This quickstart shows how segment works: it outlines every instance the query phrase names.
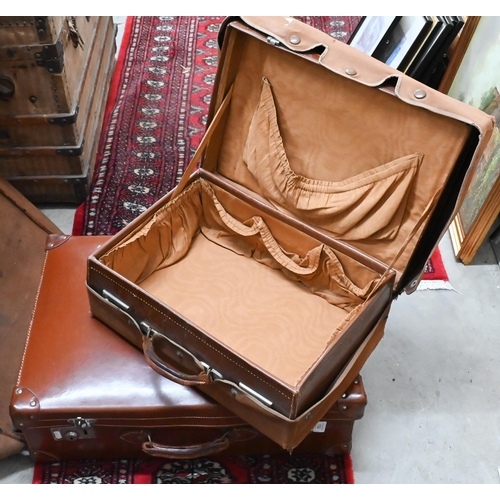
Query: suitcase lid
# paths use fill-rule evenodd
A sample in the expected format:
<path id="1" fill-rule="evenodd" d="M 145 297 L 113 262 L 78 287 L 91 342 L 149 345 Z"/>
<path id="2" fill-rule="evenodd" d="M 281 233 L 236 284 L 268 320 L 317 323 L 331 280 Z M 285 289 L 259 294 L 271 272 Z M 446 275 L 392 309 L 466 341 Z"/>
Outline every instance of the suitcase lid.
<path id="1" fill-rule="evenodd" d="M 34 307 L 45 258 L 46 239 L 48 234 L 62 234 L 60 229 L 6 181 L 0 178 L 0 225 L 3 235 L 0 241 L 0 362 L 1 368 L 0 373 L 0 423 L 1 433 L 7 438 L 0 441 L 0 455 L 6 456 L 8 450 L 12 452 L 19 452 L 23 446 L 14 446 L 9 438 L 16 439 L 9 414 L 9 406 L 12 389 L 15 386 L 31 318 Z"/>
<path id="2" fill-rule="evenodd" d="M 202 160 L 201 169 L 213 172 L 265 202 L 328 235 L 348 243 L 397 271 L 395 293 L 412 292 L 416 289 L 425 265 L 456 214 L 476 165 L 492 132 L 493 119 L 479 110 L 436 91 L 314 28 L 290 17 L 228 17 L 219 32 L 220 56 L 208 120 L 209 125 L 227 94 L 232 91 L 227 112 L 215 129 Z"/>

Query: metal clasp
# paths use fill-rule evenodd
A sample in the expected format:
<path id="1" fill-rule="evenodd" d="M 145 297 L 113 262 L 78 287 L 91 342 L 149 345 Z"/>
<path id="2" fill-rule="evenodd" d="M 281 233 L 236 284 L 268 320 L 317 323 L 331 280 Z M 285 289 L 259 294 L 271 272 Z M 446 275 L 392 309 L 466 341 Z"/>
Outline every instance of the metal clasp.
<path id="1" fill-rule="evenodd" d="M 72 419 L 68 419 L 69 426 L 58 427 L 50 429 L 54 440 L 59 441 L 63 440 L 72 441 L 84 439 L 96 439 L 96 433 L 93 425 L 96 421 L 96 419 L 88 419 L 80 417 Z"/>
<path id="2" fill-rule="evenodd" d="M 270 36 L 268 36 L 266 40 L 267 40 L 268 43 L 274 46 L 277 46 L 281 43 L 278 40 Z"/>
<path id="3" fill-rule="evenodd" d="M 82 429 L 87 429 L 91 428 L 94 423 L 95 423 L 96 419 L 87 419 L 80 417 L 78 417 L 74 419 L 69 419 L 68 422 L 76 427 L 78 427 Z"/>
<path id="4" fill-rule="evenodd" d="M 272 401 L 269 400 L 259 393 L 251 388 L 240 382 L 238 384 L 239 388 L 248 394 L 251 395 L 260 401 L 267 406 L 271 406 L 273 405 Z"/>
<path id="5" fill-rule="evenodd" d="M 153 330 L 150 325 L 149 326 L 145 321 L 139 323 L 139 328 L 140 326 L 141 331 L 146 338 L 150 338 L 149 337 L 153 331 Z"/>
<path id="6" fill-rule="evenodd" d="M 206 363 L 202 361 L 200 361 L 201 366 L 202 365 L 206 372 L 208 376 L 212 377 L 212 379 L 223 379 L 223 375 L 219 372 L 216 370 L 212 368 Z"/>
<path id="7" fill-rule="evenodd" d="M 124 311 L 128 311 L 130 308 L 128 305 L 116 297 L 105 289 L 103 289 L 102 292 L 102 296 L 107 300 Z"/>

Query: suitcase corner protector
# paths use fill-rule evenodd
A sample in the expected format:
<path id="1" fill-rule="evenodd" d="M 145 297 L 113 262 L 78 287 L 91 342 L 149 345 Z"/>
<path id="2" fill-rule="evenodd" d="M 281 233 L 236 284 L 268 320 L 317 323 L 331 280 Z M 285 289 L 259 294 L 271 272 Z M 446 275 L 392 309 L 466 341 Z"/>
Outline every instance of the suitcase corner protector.
<path id="1" fill-rule="evenodd" d="M 11 417 L 16 428 L 22 429 L 35 422 L 38 418 L 40 411 L 40 403 L 37 397 L 30 389 L 20 386 L 16 386 L 13 390 L 10 407 L 9 407 Z"/>

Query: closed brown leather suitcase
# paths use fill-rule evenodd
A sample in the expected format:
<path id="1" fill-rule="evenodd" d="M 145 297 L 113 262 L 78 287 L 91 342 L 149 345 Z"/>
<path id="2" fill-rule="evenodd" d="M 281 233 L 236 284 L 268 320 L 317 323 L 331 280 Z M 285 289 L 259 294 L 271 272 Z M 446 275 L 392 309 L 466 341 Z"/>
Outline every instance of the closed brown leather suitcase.
<path id="1" fill-rule="evenodd" d="M 55 235 L 48 237 L 42 276 L 39 284 L 34 314 L 32 319 L 16 385 L 12 392 L 11 413 L 16 435 L 24 440 L 32 458 L 38 461 L 54 461 L 64 459 L 114 459 L 153 456 L 172 458 L 189 458 L 217 454 L 267 454 L 284 452 L 280 447 L 232 413 L 195 389 L 171 382 L 149 368 L 140 352 L 91 315 L 85 286 L 86 260 L 92 252 L 109 237 L 72 237 Z M 363 416 L 367 399 L 359 375 L 340 400 L 328 411 L 323 420 L 297 450 L 312 453 L 345 453 L 350 451 L 354 421 Z"/>
<path id="2" fill-rule="evenodd" d="M 376 60 L 290 17 L 245 17 L 228 19 L 220 30 L 221 50 L 206 134 L 178 186 L 89 257 L 88 284 L 92 313 L 143 350 L 147 363 L 164 376 L 182 384 L 194 385 L 285 448 L 294 450 L 351 383 L 382 336 L 391 302 L 399 293 L 415 291 L 425 265 L 451 221 L 492 130 L 492 118 L 474 108 L 435 91 Z"/>

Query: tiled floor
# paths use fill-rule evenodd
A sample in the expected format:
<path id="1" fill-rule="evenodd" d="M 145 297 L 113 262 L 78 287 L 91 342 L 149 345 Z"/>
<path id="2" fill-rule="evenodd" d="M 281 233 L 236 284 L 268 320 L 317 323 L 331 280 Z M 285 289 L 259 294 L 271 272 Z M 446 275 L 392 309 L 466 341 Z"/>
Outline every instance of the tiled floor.
<path id="1" fill-rule="evenodd" d="M 356 482 L 373 484 L 412 483 L 478 484 L 499 482 L 500 446 L 500 270 L 487 240 L 471 265 L 465 266 L 455 260 L 449 235 L 439 244 L 454 291 L 419 291 L 410 296 L 401 296 L 393 305 L 383 339 L 361 372 L 369 399 L 364 418 L 355 424 L 352 455 Z M 29 457 L 19 455 L 0 461 L 0 483 L 31 483 L 33 466 Z M 46 207 L 42 210 L 67 233 L 71 232 L 74 208 Z"/>

